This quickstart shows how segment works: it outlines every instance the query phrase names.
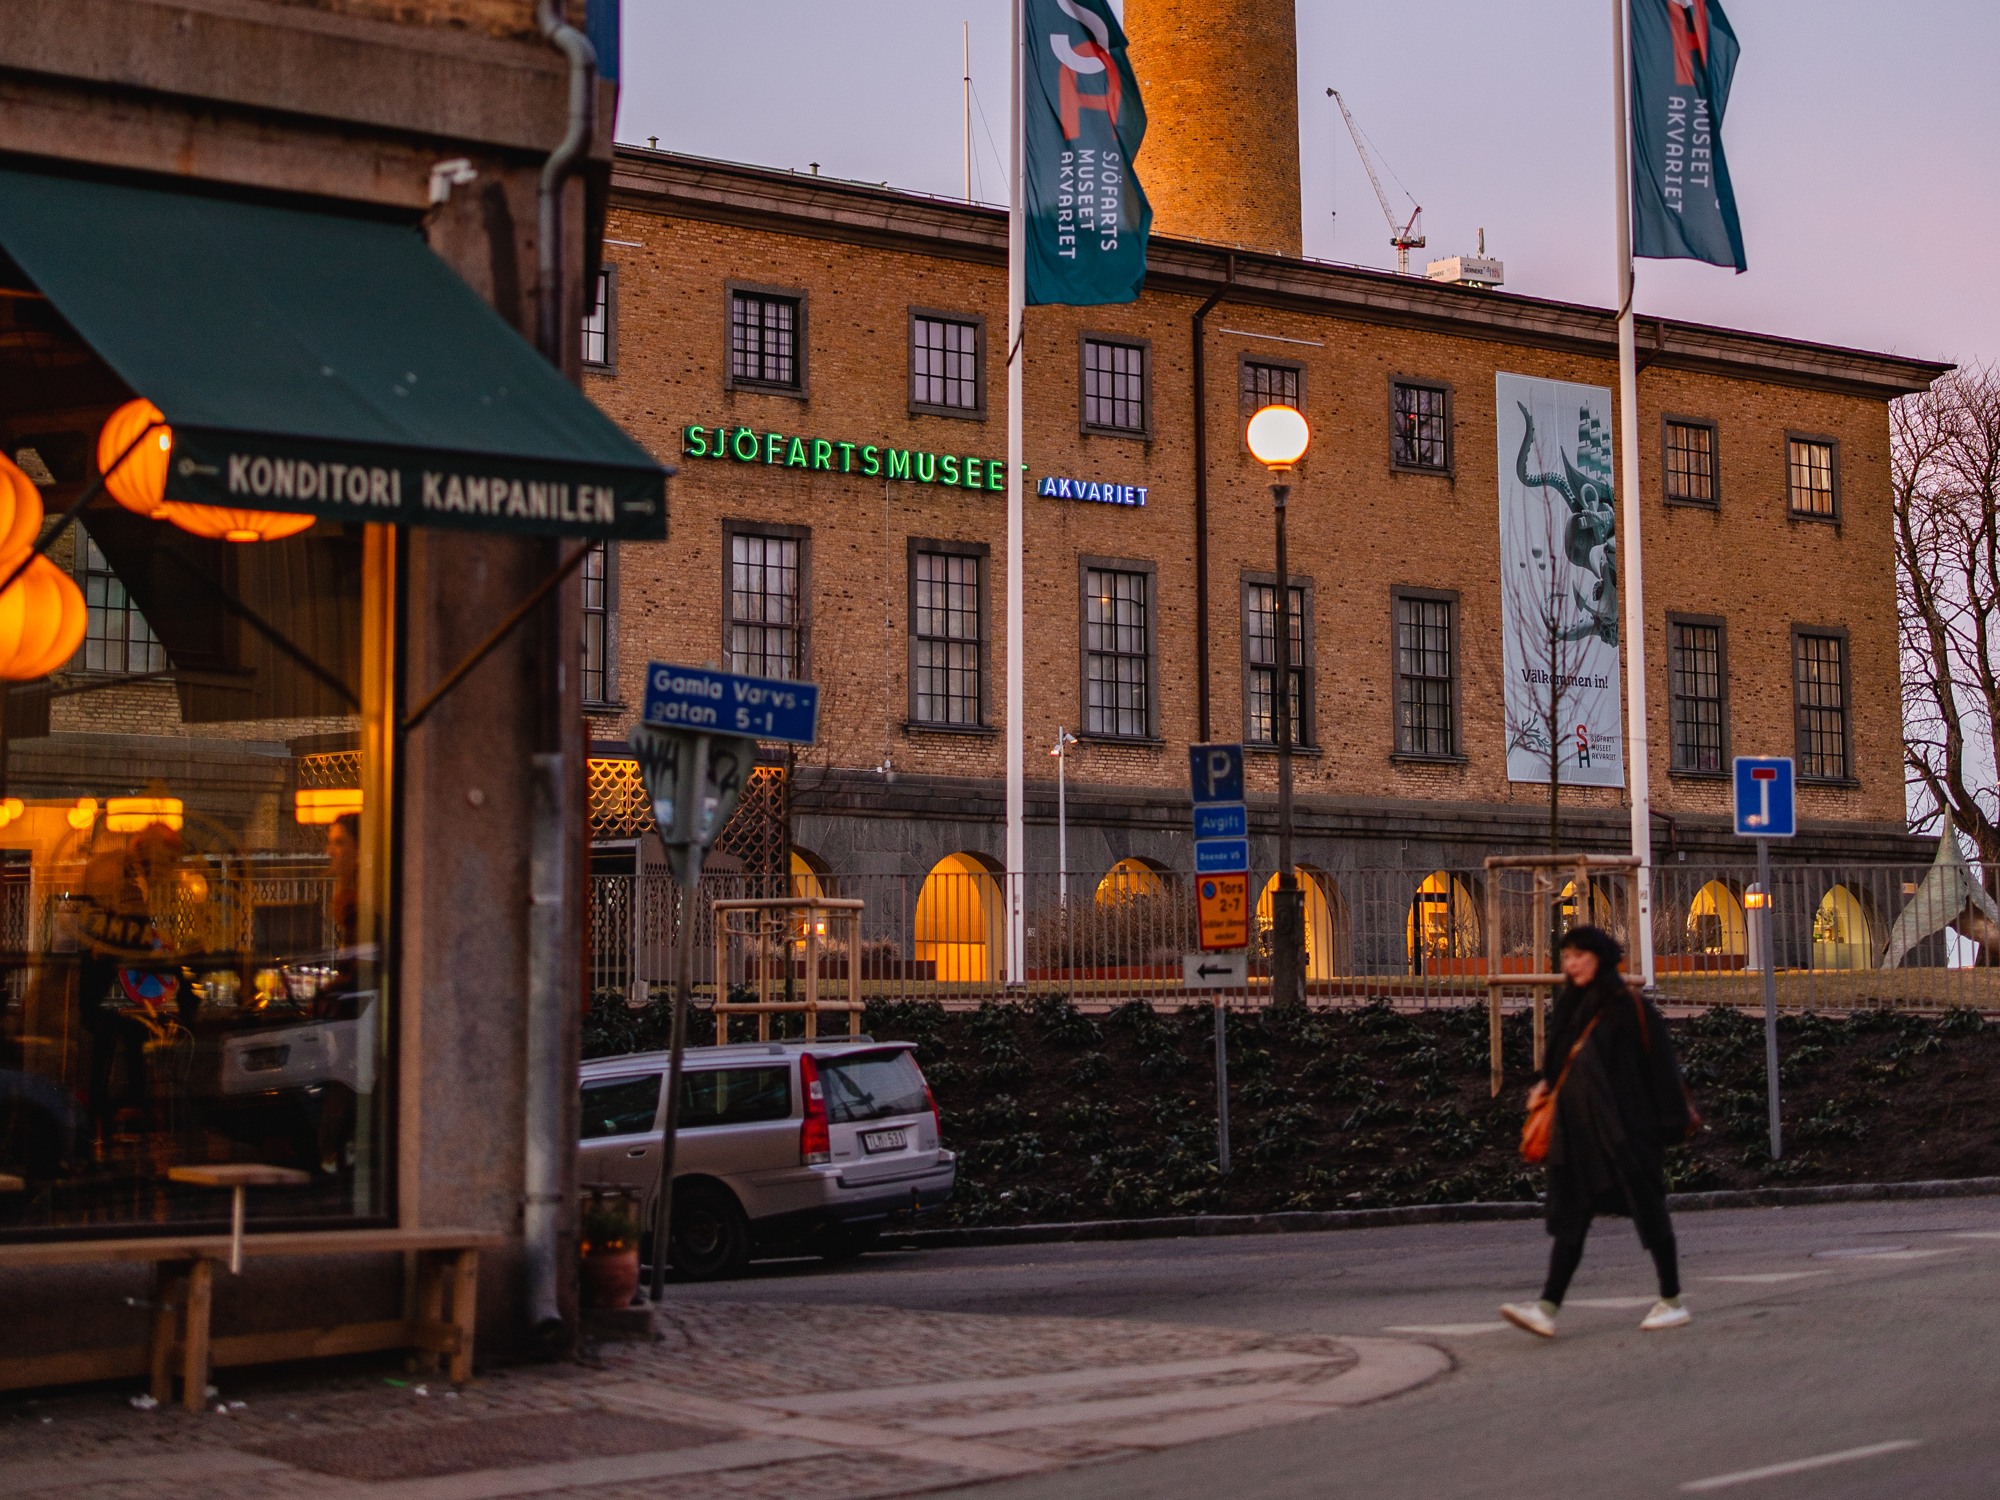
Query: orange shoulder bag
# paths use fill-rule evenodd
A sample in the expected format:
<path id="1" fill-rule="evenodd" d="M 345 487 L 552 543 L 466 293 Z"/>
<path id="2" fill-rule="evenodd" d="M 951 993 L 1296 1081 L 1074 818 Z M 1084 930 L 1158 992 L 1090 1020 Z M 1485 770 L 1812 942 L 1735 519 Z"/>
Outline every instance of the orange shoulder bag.
<path id="1" fill-rule="evenodd" d="M 1555 1119 L 1556 1099 L 1574 1063 L 1601 1017 L 1601 1011 L 1599 1016 L 1592 1018 L 1574 1044 L 1554 1085 L 1529 1105 L 1521 1133 L 1520 1154 L 1526 1162 L 1539 1163 L 1545 1160 L 1550 1149 Z"/>

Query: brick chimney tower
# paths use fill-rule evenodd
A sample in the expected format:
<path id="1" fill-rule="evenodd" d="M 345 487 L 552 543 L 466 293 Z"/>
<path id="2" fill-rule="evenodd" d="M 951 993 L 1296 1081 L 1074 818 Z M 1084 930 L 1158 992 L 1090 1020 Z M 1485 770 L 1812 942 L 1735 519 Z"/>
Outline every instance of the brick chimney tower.
<path id="1" fill-rule="evenodd" d="M 1303 254 L 1294 0 L 1125 0 L 1123 22 L 1148 116 L 1148 131 L 1135 168 L 1154 210 L 1155 232 L 1294 257 Z"/>

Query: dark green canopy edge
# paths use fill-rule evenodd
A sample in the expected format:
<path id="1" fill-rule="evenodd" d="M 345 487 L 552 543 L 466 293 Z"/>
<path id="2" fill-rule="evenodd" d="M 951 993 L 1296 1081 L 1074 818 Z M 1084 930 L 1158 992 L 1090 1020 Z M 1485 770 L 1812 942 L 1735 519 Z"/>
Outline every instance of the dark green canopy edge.
<path id="1" fill-rule="evenodd" d="M 363 520 L 523 533 L 659 539 L 665 536 L 665 477 L 671 473 L 622 432 L 438 258 L 414 229 L 383 221 L 176 190 L 0 169 L 0 243 L 56 309 L 133 390 L 158 405 L 175 432 L 167 495 L 190 502 Z"/>

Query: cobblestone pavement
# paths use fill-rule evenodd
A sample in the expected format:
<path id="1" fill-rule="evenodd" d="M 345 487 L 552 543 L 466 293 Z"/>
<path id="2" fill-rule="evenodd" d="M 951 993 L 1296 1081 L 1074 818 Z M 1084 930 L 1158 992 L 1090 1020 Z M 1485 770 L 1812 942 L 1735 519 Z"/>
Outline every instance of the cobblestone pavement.
<path id="1" fill-rule="evenodd" d="M 598 1500 L 745 1500 L 802 1495 L 834 1500 L 916 1493 L 998 1476 L 1033 1474 L 1324 1414 L 1411 1390 L 1449 1369 L 1449 1358 L 1428 1343 L 1085 1319 L 951 1314 L 872 1307 L 670 1302 L 650 1343 L 599 1343 L 574 1364 L 495 1366 L 467 1387 L 380 1373 L 226 1373 L 207 1413 L 135 1409 L 123 1389 L 0 1401 L 0 1497 L 61 1495 L 66 1500 L 475 1500 L 522 1495 Z"/>

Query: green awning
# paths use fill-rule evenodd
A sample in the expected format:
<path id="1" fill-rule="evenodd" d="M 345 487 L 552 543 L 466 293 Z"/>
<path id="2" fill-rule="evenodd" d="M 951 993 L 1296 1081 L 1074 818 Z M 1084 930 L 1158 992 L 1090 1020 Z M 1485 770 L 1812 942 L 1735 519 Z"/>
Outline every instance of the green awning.
<path id="1" fill-rule="evenodd" d="M 175 434 L 168 497 L 203 504 L 308 513 L 334 518 L 526 533 L 657 538 L 665 536 L 665 469 L 595 407 L 429 249 L 416 229 L 375 219 L 39 173 L 0 169 L 0 245 L 117 375 L 164 412 Z"/>

